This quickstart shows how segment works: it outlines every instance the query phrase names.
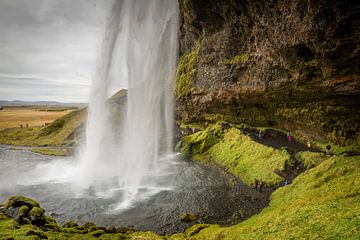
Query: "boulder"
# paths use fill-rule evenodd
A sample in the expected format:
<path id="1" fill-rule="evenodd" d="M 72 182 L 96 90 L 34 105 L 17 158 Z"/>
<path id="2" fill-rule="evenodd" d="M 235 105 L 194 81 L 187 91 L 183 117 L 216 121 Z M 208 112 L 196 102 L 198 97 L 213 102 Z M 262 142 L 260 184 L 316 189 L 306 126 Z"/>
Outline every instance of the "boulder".
<path id="1" fill-rule="evenodd" d="M 29 213 L 29 218 L 32 224 L 38 226 L 44 226 L 46 222 L 45 215 L 44 216 L 45 211 L 39 207 L 33 207 Z"/>
<path id="2" fill-rule="evenodd" d="M 34 207 L 40 207 L 39 203 L 29 198 L 24 197 L 20 196 L 11 196 L 7 201 L 4 206 L 5 209 L 7 209 L 11 207 L 15 208 L 20 207 L 25 205 L 26 206 L 31 210 Z"/>

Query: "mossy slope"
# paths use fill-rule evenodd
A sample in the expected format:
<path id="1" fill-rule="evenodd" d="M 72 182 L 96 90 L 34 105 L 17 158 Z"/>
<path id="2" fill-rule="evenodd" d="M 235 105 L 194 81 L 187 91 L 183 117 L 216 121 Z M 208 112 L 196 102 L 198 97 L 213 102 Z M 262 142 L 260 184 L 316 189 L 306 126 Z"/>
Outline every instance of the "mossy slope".
<path id="1" fill-rule="evenodd" d="M 200 240 L 237 239 L 321 239 L 359 239 L 360 229 L 360 156 L 347 157 L 343 156 L 335 156 L 324 160 L 317 166 L 300 175 L 290 185 L 280 188 L 272 194 L 269 206 L 259 214 L 231 227 L 221 227 L 217 225 L 200 224 L 192 226 L 183 233 L 175 234 L 171 236 L 159 236 L 150 232 L 137 232 L 131 231 L 117 232 L 112 228 L 106 229 L 90 224 L 85 224 L 84 226 L 72 225 L 61 227 L 54 222 L 44 230 L 31 224 L 20 224 L 12 218 L 7 217 L 0 211 L 0 239 L 12 238 L 17 239 L 104 239 L 170 239 L 174 240 L 187 239 Z M 38 205 L 35 201 L 25 198 L 20 198 L 24 202 L 28 202 L 32 205 Z M 7 202 L 4 207 L 9 207 L 18 197 L 14 197 Z"/>
<path id="2" fill-rule="evenodd" d="M 280 188 L 272 194 L 270 206 L 257 215 L 235 226 L 224 228 L 214 225 L 204 229 L 190 239 L 262 239 L 359 239 L 360 231 L 360 156 L 355 157 L 333 157 L 323 162 L 318 166 L 306 172 L 295 179 L 293 183 L 285 187 Z"/>
<path id="3" fill-rule="evenodd" d="M 279 150 L 265 146 L 254 141 L 238 129 L 232 128 L 223 130 L 221 124 L 218 123 L 189 136 L 184 137 L 181 150 L 184 155 L 194 154 L 204 154 L 201 156 L 194 156 L 197 160 L 211 159 L 231 173 L 241 178 L 242 181 L 249 185 L 253 184 L 256 179 L 261 181 L 268 185 L 274 185 L 279 183 L 284 179 L 275 173 L 275 171 L 284 171 L 286 164 L 291 164 L 291 157 L 286 150 Z"/>

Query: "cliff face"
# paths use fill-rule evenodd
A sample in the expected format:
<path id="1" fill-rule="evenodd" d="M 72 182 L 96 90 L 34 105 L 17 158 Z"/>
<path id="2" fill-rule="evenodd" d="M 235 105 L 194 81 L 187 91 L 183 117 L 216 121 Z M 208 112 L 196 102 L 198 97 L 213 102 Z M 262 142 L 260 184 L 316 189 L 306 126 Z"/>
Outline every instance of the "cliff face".
<path id="1" fill-rule="evenodd" d="M 360 80 L 359 73 L 360 59 L 359 55 L 360 47 L 360 5 L 354 1 L 316 0 L 261 0 L 257 1 L 247 0 L 179 0 L 182 16 L 180 48 L 181 56 L 175 90 L 177 98 L 177 116 L 184 121 L 204 121 L 227 120 L 233 122 L 243 122 L 254 125 L 281 127 L 320 140 L 325 140 L 341 143 L 360 141 L 359 133 L 360 125 Z"/>

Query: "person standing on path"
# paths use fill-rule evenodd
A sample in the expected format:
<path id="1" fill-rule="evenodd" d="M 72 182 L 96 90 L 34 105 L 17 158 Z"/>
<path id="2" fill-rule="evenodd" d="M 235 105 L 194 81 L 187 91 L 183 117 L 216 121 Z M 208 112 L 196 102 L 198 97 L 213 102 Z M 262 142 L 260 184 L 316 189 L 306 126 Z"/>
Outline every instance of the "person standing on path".
<path id="1" fill-rule="evenodd" d="M 326 155 L 331 155 L 330 148 L 331 150 L 331 148 L 330 144 L 327 144 L 326 147 Z"/>
<path id="2" fill-rule="evenodd" d="M 290 132 L 287 133 L 287 138 L 288 142 L 292 142 L 292 136 Z"/>
<path id="3" fill-rule="evenodd" d="M 308 152 L 310 152 L 311 144 L 309 140 L 307 143 Z"/>

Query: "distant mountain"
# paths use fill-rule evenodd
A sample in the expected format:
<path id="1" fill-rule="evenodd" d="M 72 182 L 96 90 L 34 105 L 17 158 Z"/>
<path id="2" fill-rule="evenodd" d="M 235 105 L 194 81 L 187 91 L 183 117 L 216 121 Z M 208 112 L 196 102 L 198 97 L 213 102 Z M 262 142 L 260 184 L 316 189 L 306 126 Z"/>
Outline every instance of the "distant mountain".
<path id="1" fill-rule="evenodd" d="M 0 106 L 66 106 L 73 107 L 71 106 L 78 107 L 83 107 L 87 106 L 87 103 L 63 103 L 55 101 L 26 101 L 16 100 L 14 101 L 0 100 Z"/>

